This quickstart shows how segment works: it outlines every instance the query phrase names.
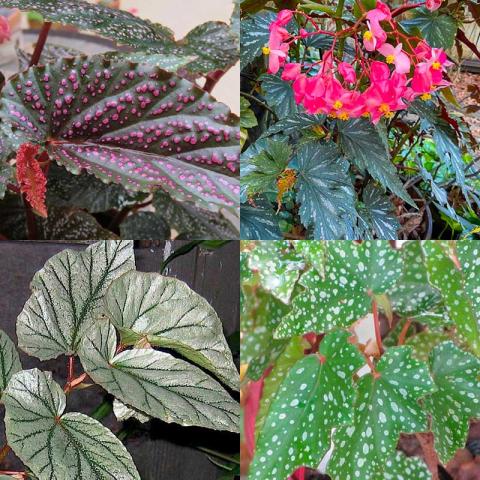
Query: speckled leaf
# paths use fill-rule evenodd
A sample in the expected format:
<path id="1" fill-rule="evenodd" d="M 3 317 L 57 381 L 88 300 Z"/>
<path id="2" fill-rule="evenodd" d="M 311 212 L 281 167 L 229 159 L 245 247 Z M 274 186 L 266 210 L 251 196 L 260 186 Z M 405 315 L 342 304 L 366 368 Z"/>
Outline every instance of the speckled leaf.
<path id="1" fill-rule="evenodd" d="M 123 10 L 113 9 L 96 4 L 95 5 L 83 0 L 2 0 L 2 6 L 21 9 L 27 11 L 35 11 L 41 14 L 45 20 L 76 26 L 84 30 L 94 31 L 99 34 L 123 44 L 130 45 L 139 50 L 148 48 L 161 47 L 170 44 L 174 41 L 173 34 L 170 30 L 163 26 L 154 24 L 147 20 L 143 20 Z"/>
<path id="2" fill-rule="evenodd" d="M 316 271 L 322 275 L 324 275 L 325 270 L 326 252 L 326 243 L 323 241 L 297 240 L 292 241 L 294 248 L 305 258 L 307 262 L 313 266 Z"/>
<path id="3" fill-rule="evenodd" d="M 127 217 L 120 225 L 120 233 L 122 238 L 136 240 L 144 239 L 151 240 L 166 240 L 170 239 L 171 235 L 170 229 L 166 222 L 159 216 L 153 212 L 137 212 Z"/>
<path id="4" fill-rule="evenodd" d="M 271 206 L 267 201 L 262 201 L 259 203 L 256 202 L 256 207 L 248 205 L 241 205 L 241 233 L 240 237 L 243 239 L 260 240 L 275 240 L 283 237 L 279 227 L 278 219 L 275 215 Z"/>
<path id="5" fill-rule="evenodd" d="M 125 404 L 117 399 L 114 399 L 113 404 L 113 411 L 118 421 L 123 422 L 131 418 L 137 419 L 140 423 L 145 423 L 149 421 L 151 417 L 138 410 L 135 409 Z"/>
<path id="6" fill-rule="evenodd" d="M 7 183 L 11 181 L 12 181 L 13 172 L 13 168 L 9 165 L 5 163 L 1 162 L 1 159 L 0 162 L 0 200 L 4 198 L 7 188 Z"/>
<path id="7" fill-rule="evenodd" d="M 280 387 L 291 368 L 301 359 L 304 357 L 304 347 L 302 337 L 293 337 L 288 343 L 276 360 L 271 371 L 265 378 L 260 402 L 260 406 L 256 418 L 256 426 L 255 430 L 258 438 L 258 436 L 262 430 L 266 417 L 270 409 L 272 402 L 277 398 Z"/>
<path id="8" fill-rule="evenodd" d="M 435 440 L 435 447 L 441 461 L 445 464 L 452 458 L 457 450 L 465 446 L 469 427 L 469 418 L 480 418 L 480 360 L 472 355 L 461 350 L 451 342 L 446 342 L 435 347 L 430 356 L 430 366 L 433 379 L 438 390 L 425 399 L 425 407 L 432 416 L 432 430 Z"/>
<path id="9" fill-rule="evenodd" d="M 472 299 L 476 297 L 477 293 L 472 296 L 473 291 L 468 293 L 465 289 L 465 273 L 457 269 L 449 254 L 449 246 L 447 242 L 435 241 L 426 241 L 421 244 L 425 255 L 425 262 L 429 280 L 432 285 L 439 290 L 447 313 L 450 318 L 456 325 L 458 329 L 458 333 L 465 339 L 476 354 L 480 354 L 480 329 L 478 324 Z"/>
<path id="10" fill-rule="evenodd" d="M 431 480 L 431 475 L 424 461 L 418 457 L 408 457 L 404 454 L 398 451 L 385 463 L 385 470 L 383 480 Z"/>
<path id="11" fill-rule="evenodd" d="M 418 403 L 418 399 L 435 390 L 426 364 L 411 358 L 411 348 L 403 346 L 389 348 L 377 364 L 378 379 L 371 374 L 361 377 L 358 383 L 358 394 L 354 408 L 354 424 L 339 428 L 334 436 L 334 452 L 326 468 L 332 480 L 345 480 L 350 479 L 373 480 L 384 469 L 385 459 L 393 455 L 401 432 L 408 433 L 427 431 L 427 414 Z"/>
<path id="12" fill-rule="evenodd" d="M 354 199 L 355 195 L 348 169 L 348 163 L 343 157 L 335 144 L 331 142 L 325 144 L 309 143 L 301 147 L 297 154 L 298 170 L 296 187 L 297 193 L 297 200 L 300 204 L 299 213 L 303 224 L 307 227 L 313 227 L 313 235 L 316 240 L 337 240 L 343 237 L 345 228 L 342 215 L 350 214 L 354 209 Z"/>
<path id="13" fill-rule="evenodd" d="M 97 58 L 76 57 L 39 67 L 34 67 L 10 80 L 3 90 L 0 114 L 8 123 L 21 141 L 45 145 L 50 157 L 76 175 L 85 169 L 105 182 L 119 183 L 131 191 L 148 191 L 160 187 L 167 191 L 177 200 L 196 202 L 205 209 L 216 210 L 222 207 L 238 208 L 239 187 L 235 175 L 238 167 L 239 153 L 237 120 L 225 105 L 219 103 L 191 83 L 174 75 L 147 65 L 116 64 Z"/>
<path id="14" fill-rule="evenodd" d="M 145 341 L 152 345 L 172 349 L 211 372 L 232 388 L 238 389 L 239 383 L 238 373 L 232 359 L 232 355 L 224 336 L 221 322 L 215 311 L 205 299 L 189 288 L 187 284 L 173 277 L 167 277 L 154 273 L 131 271 L 112 282 L 106 293 L 104 301 L 106 311 L 114 325 L 120 330 L 123 344 L 135 344 L 140 340 Z"/>
<path id="15" fill-rule="evenodd" d="M 265 11 L 246 18 L 241 21 L 241 68 L 243 68 L 261 54 L 263 46 L 267 45 L 268 43 L 270 33 L 269 28 L 270 24 L 274 21 L 276 17 L 275 13 Z"/>
<path id="16" fill-rule="evenodd" d="M 17 334 L 20 348 L 29 354 L 43 360 L 55 358 L 62 354 L 75 354 L 85 334 L 91 327 L 98 314 L 102 312 L 102 299 L 111 281 L 126 272 L 135 268 L 133 242 L 105 241 L 91 245 L 83 252 L 65 250 L 52 257 L 35 275 L 31 284 L 32 292 L 17 320 Z"/>
<path id="17" fill-rule="evenodd" d="M 125 52 L 114 51 L 101 54 L 103 57 L 116 63 L 123 63 L 128 62 L 145 64 L 153 67 L 157 67 L 170 72 L 175 72 L 181 68 L 184 67 L 196 58 L 194 55 L 183 55 L 161 54 L 138 52 Z"/>
<path id="18" fill-rule="evenodd" d="M 337 331 L 326 336 L 320 346 L 320 358 L 316 355 L 310 355 L 299 361 L 293 366 L 281 386 L 277 397 L 272 403 L 262 431 L 257 441 L 255 457 L 250 467 L 249 480 L 284 480 L 298 467 L 303 465 L 316 467 L 325 453 L 329 450 L 331 429 L 352 421 L 354 396 L 353 373 L 364 363 L 356 347 L 348 342 L 349 332 Z"/>
<path id="19" fill-rule="evenodd" d="M 267 74 L 260 77 L 262 84 L 262 89 L 268 104 L 273 108 L 279 118 L 279 119 L 296 114 L 298 110 L 298 107 L 295 101 L 293 91 L 291 85 L 280 78 L 280 76 Z"/>
<path id="20" fill-rule="evenodd" d="M 289 250 L 289 243 L 285 241 L 273 241 L 271 242 L 257 242 L 255 249 L 251 253 L 249 259 L 249 265 L 252 270 L 259 272 L 260 282 L 265 290 L 269 291 L 276 297 L 284 303 L 288 304 L 301 270 L 304 265 L 300 256 L 293 251 Z"/>
<path id="21" fill-rule="evenodd" d="M 437 345 L 450 339 L 449 335 L 440 332 L 432 331 L 427 329 L 415 334 L 413 334 L 406 339 L 405 344 L 411 346 L 413 350 L 412 355 L 416 358 L 422 361 L 428 361 L 431 352 Z"/>
<path id="22" fill-rule="evenodd" d="M 80 413 L 65 413 L 66 397 L 61 387 L 53 380 L 50 372 L 42 372 L 36 369 L 19 372 L 13 376 L 2 398 L 6 408 L 5 423 L 8 444 L 19 458 L 28 466 L 39 480 L 109 480 L 113 478 L 120 480 L 141 480 L 138 472 L 129 453 L 115 435 L 97 421 Z"/>
<path id="23" fill-rule="evenodd" d="M 117 341 L 115 329 L 109 322 L 102 320 L 93 325 L 84 340 L 80 353 L 80 359 L 85 370 L 92 379 L 121 401 L 147 414 L 169 423 L 174 422 L 186 426 L 195 426 L 239 432 L 239 406 L 223 388 L 220 384 L 197 367 L 167 353 L 149 349 L 136 349 L 126 350 L 116 355 Z"/>
<path id="24" fill-rule="evenodd" d="M 22 369 L 18 353 L 14 344 L 8 335 L 2 330 L 0 330 L 0 398 L 12 375 L 16 373 Z"/>
<path id="25" fill-rule="evenodd" d="M 392 248 L 388 241 L 375 240 L 377 241 L 365 241 L 360 244 L 352 242 L 327 242 L 327 252 L 324 278 L 313 268 L 301 276 L 300 283 L 306 290 L 293 299 L 291 311 L 276 330 L 276 338 L 282 338 L 309 332 L 325 332 L 337 326 L 347 326 L 366 314 L 371 308 L 372 299 L 369 293 L 382 294 L 400 277 L 402 269 L 402 259 L 400 253 Z"/>
<path id="26" fill-rule="evenodd" d="M 419 313 L 423 313 L 439 302 L 441 297 L 436 289 L 429 284 L 421 243 L 416 242 L 407 242 L 402 246 L 403 266 L 403 271 L 398 281 L 388 292 L 393 310 L 400 315 L 410 317 Z"/>
<path id="27" fill-rule="evenodd" d="M 64 46 L 47 43 L 44 47 L 38 64 L 42 64 L 54 62 L 58 61 L 59 58 L 72 57 L 82 54 L 82 52 L 75 49 L 69 48 Z M 29 68 L 31 59 L 31 54 L 21 48 L 17 47 L 16 52 L 19 63 L 20 71 L 26 70 Z"/>

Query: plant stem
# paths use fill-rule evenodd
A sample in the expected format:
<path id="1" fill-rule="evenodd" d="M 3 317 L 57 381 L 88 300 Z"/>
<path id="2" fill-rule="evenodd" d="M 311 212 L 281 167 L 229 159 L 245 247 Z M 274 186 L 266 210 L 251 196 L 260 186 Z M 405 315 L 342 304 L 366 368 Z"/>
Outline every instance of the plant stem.
<path id="1" fill-rule="evenodd" d="M 203 90 L 207 92 L 207 93 L 211 93 L 214 88 L 221 78 L 225 75 L 226 71 L 218 70 L 216 71 L 208 74 L 206 82 L 203 88 Z"/>
<path id="2" fill-rule="evenodd" d="M 28 201 L 27 202 L 26 194 L 23 194 L 22 196 L 25 210 L 27 227 L 28 239 L 31 240 L 37 240 L 37 228 L 35 215 Z"/>
<path id="3" fill-rule="evenodd" d="M 335 16 L 339 19 L 335 21 L 336 25 L 336 31 L 339 32 L 341 31 L 343 26 L 341 18 L 342 18 L 345 0 L 339 0 L 336 11 Z M 343 57 L 344 48 L 346 37 L 341 37 L 339 40 L 338 55 L 338 57 L 341 61 Z"/>
<path id="4" fill-rule="evenodd" d="M 5 444 L 0 451 L 0 463 L 3 462 L 3 461 L 10 451 L 11 449 L 9 445 L 7 444 Z"/>
<path id="5" fill-rule="evenodd" d="M 378 312 L 378 307 L 377 303 L 375 299 L 372 299 L 372 310 L 374 321 L 375 336 L 377 345 L 379 352 L 380 355 L 384 352 L 381 334 L 380 329 L 380 324 Z"/>
<path id="6" fill-rule="evenodd" d="M 267 104 L 263 102 L 255 96 L 245 92 L 241 92 L 241 95 L 250 100 L 254 101 L 261 106 L 267 110 L 274 115 L 275 119 L 279 119 L 278 118 L 276 114 Z"/>
<path id="7" fill-rule="evenodd" d="M 27 475 L 26 472 L 18 471 L 6 471 L 0 470 L 0 473 L 1 475 L 14 476 L 17 478 L 27 479 Z"/>
<path id="8" fill-rule="evenodd" d="M 34 52 L 31 59 L 30 63 L 30 67 L 38 64 L 39 62 L 52 24 L 51 22 L 44 22 L 43 26 L 38 37 Z"/>
<path id="9" fill-rule="evenodd" d="M 112 412 L 113 408 L 112 402 L 111 402 L 109 398 L 105 398 L 101 404 L 97 406 L 95 410 L 89 416 L 99 421 L 106 417 L 107 416 Z"/>
<path id="10" fill-rule="evenodd" d="M 233 456 L 229 456 L 229 455 L 218 452 L 205 447 L 198 446 L 195 448 L 209 455 L 214 456 L 220 459 L 231 462 L 231 463 L 240 464 L 239 460 Z"/>
<path id="11" fill-rule="evenodd" d="M 411 319 L 407 319 L 407 320 L 401 330 L 398 341 L 398 345 L 404 345 L 406 338 L 407 333 L 412 323 Z"/>

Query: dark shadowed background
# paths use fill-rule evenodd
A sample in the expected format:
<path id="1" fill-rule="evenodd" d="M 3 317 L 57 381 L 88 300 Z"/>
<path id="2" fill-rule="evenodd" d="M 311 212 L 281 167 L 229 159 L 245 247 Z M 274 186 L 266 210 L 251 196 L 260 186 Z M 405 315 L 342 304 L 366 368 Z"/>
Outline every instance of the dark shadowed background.
<path id="1" fill-rule="evenodd" d="M 138 423 L 128 424 L 136 430 L 124 443 L 131 454 L 143 480 L 214 480 L 226 473 L 209 461 L 205 454 L 193 446 L 201 446 L 234 454 L 238 451 L 239 440 L 237 435 L 190 427 L 182 427 L 157 421 L 152 421 L 137 429 Z M 239 331 L 239 242 L 232 242 L 212 252 L 197 248 L 191 252 L 177 258 L 170 263 L 166 274 L 184 281 L 194 290 L 207 299 L 217 312 L 223 324 L 225 335 L 229 336 Z M 15 328 L 16 320 L 30 294 L 29 284 L 35 272 L 39 270 L 50 257 L 67 248 L 82 250 L 86 248 L 85 244 L 46 242 L 0 242 L 0 327 L 17 343 Z M 165 242 L 156 242 L 147 248 L 148 242 L 136 242 L 135 253 L 138 271 L 159 272 L 164 256 Z M 104 400 L 104 391 L 97 386 L 73 392 L 67 397 L 67 411 L 77 411 L 89 414 Z M 38 367 L 46 371 L 52 371 L 55 380 L 63 385 L 66 379 L 66 357 L 62 356 L 55 360 L 43 362 L 20 352 L 23 369 Z M 5 470 L 18 470 L 23 468 L 21 463 L 11 452 L 0 467 Z M 101 422 L 116 432 L 122 427 L 111 413 Z M 0 424 L 0 440 L 2 446 L 5 442 L 3 421 Z M 174 249 L 189 242 L 175 241 L 170 243 Z M 80 363 L 76 362 L 76 373 L 80 373 Z M 3 420 L 4 409 L 0 406 L 0 418 Z"/>

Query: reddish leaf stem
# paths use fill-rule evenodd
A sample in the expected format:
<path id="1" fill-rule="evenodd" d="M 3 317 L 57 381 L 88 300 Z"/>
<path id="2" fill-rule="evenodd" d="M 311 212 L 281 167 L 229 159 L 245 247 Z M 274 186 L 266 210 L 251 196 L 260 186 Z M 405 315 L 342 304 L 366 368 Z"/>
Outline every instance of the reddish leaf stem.
<path id="1" fill-rule="evenodd" d="M 407 319 L 407 320 L 401 330 L 398 341 L 398 345 L 404 345 L 406 338 L 407 333 L 412 323 L 411 319 Z"/>
<path id="2" fill-rule="evenodd" d="M 74 376 L 74 359 L 73 355 L 72 355 L 68 357 L 68 362 L 67 371 L 68 369 L 67 378 L 67 384 L 68 384 L 73 380 Z"/>
<path id="3" fill-rule="evenodd" d="M 17 478 L 27 479 L 27 475 L 26 472 L 18 471 L 6 471 L 0 470 L 0 474 L 2 475 L 6 475 L 13 476 Z"/>
<path id="4" fill-rule="evenodd" d="M 211 93 L 213 89 L 220 80 L 225 74 L 226 72 L 221 70 L 217 70 L 207 75 L 207 79 L 205 84 L 203 88 L 203 90 L 207 92 L 207 93 Z"/>
<path id="5" fill-rule="evenodd" d="M 380 324 L 378 312 L 378 307 L 377 303 L 373 298 L 372 303 L 372 310 L 374 321 L 375 336 L 378 349 L 380 355 L 383 354 L 384 350 L 382 340 L 380 329 Z"/>
<path id="6" fill-rule="evenodd" d="M 0 463 L 3 462 L 3 461 L 10 451 L 11 449 L 9 445 L 7 444 L 5 444 L 0 451 Z"/>
<path id="7" fill-rule="evenodd" d="M 30 67 L 38 64 L 40 60 L 50 29 L 52 24 L 51 22 L 44 22 L 44 23 L 39 35 L 34 52 L 31 58 Z"/>

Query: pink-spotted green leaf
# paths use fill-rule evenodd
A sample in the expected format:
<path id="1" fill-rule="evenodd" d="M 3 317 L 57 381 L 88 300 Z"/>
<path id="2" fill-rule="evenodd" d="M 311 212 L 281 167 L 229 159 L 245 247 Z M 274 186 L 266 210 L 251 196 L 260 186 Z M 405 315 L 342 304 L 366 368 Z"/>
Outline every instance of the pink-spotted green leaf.
<path id="1" fill-rule="evenodd" d="M 324 454 L 329 450 L 331 441 L 331 429 L 351 422 L 353 418 L 353 407 L 354 397 L 353 374 L 363 363 L 362 357 L 355 346 L 348 342 L 349 333 L 344 331 L 335 331 L 326 336 L 320 346 L 320 356 L 310 355 L 299 361 L 293 366 L 281 386 L 277 398 L 272 402 L 262 431 L 257 441 L 255 456 L 250 468 L 249 480 L 284 480 L 299 466 L 307 465 L 315 468 Z"/>
<path id="2" fill-rule="evenodd" d="M 84 0 L 2 0 L 2 7 L 18 8 L 25 11 L 35 11 L 41 14 L 45 20 L 75 26 L 85 30 L 92 31 L 123 44 L 129 45 L 139 50 L 151 48 L 161 48 L 174 43 L 173 33 L 170 29 L 135 16 L 125 10 L 113 9 L 97 4 L 92 4 Z"/>
<path id="3" fill-rule="evenodd" d="M 339 428 L 334 436 L 334 451 L 326 469 L 332 480 L 377 480 L 379 473 L 384 469 L 385 459 L 393 455 L 401 432 L 408 433 L 428 431 L 427 414 L 419 405 L 418 400 L 435 389 L 426 364 L 411 358 L 411 347 L 391 347 L 381 358 L 376 368 L 380 377 L 376 378 L 370 373 L 361 377 L 358 383 L 358 393 L 354 407 L 354 420 L 352 424 Z"/>
<path id="4" fill-rule="evenodd" d="M 19 347 L 27 353 L 43 360 L 55 358 L 62 354 L 76 354 L 83 337 L 91 327 L 97 316 L 103 312 L 103 304 L 102 299 L 110 283 L 116 278 L 126 272 L 135 268 L 133 241 L 103 241 L 91 245 L 84 251 L 65 250 L 50 258 L 42 269 L 36 273 L 31 283 L 32 292 L 17 320 L 17 332 Z"/>
<path id="5" fill-rule="evenodd" d="M 457 450 L 464 447 L 469 429 L 469 419 L 474 418 L 480 418 L 480 360 L 469 353 L 463 351 L 451 342 L 444 342 L 434 348 L 430 356 L 430 369 L 437 391 L 424 400 L 426 410 L 432 415 L 432 432 L 434 433 L 435 447 L 441 461 L 445 464 L 452 458 Z"/>
<path id="6" fill-rule="evenodd" d="M 372 302 L 372 295 L 384 293 L 400 276 L 402 269 L 402 259 L 400 253 L 392 248 L 387 241 L 366 241 L 359 244 L 351 242 L 327 242 L 326 249 L 325 276 L 320 275 L 317 270 L 311 269 L 302 275 L 299 283 L 306 289 L 293 299 L 291 312 L 286 316 L 275 332 L 276 338 L 283 338 L 310 332 L 325 332 L 339 326 L 347 326 L 370 311 Z"/>
<path id="7" fill-rule="evenodd" d="M 465 269 L 459 270 L 450 256 L 455 253 L 450 250 L 451 245 L 447 242 L 437 241 L 423 241 L 422 246 L 425 256 L 425 263 L 430 283 L 438 290 L 442 298 L 447 313 L 452 322 L 456 324 L 459 334 L 468 344 L 475 354 L 480 355 L 480 329 L 476 313 L 478 311 L 475 304 L 478 294 L 472 290 L 472 277 L 468 281 L 469 288 L 467 289 L 466 277 L 470 277 L 475 270 L 477 259 L 471 256 L 467 256 L 467 251 L 464 246 L 462 259 L 469 265 Z M 468 271 L 473 266 L 473 272 Z"/>
<path id="8" fill-rule="evenodd" d="M 2 330 L 0 330 L 0 398 L 12 376 L 13 375 L 22 369 L 18 353 L 14 344 L 8 335 Z"/>
<path id="9" fill-rule="evenodd" d="M 221 321 L 213 308 L 205 299 L 189 288 L 187 284 L 175 278 L 167 277 L 154 273 L 130 271 L 113 281 L 106 292 L 104 299 L 105 309 L 111 321 L 120 331 L 123 344 L 130 345 L 146 342 L 151 345 L 174 350 L 188 359 L 216 375 L 222 382 L 235 389 L 239 389 L 239 376 L 229 348 L 223 333 Z"/>
<path id="10" fill-rule="evenodd" d="M 407 242 L 402 246 L 403 266 L 402 273 L 396 284 L 389 290 L 388 294 L 394 311 L 401 316 L 410 317 L 430 309 L 439 302 L 441 297 L 436 289 L 432 286 L 429 283 L 424 261 L 424 256 L 420 242 Z"/>
<path id="11" fill-rule="evenodd" d="M 276 360 L 272 369 L 264 381 L 260 405 L 256 418 L 256 428 L 257 438 L 260 431 L 261 432 L 267 415 L 270 409 L 271 404 L 277 396 L 280 387 L 288 373 L 295 363 L 304 357 L 304 345 L 301 337 L 293 337 L 288 343 Z"/>
<path id="12" fill-rule="evenodd" d="M 43 145 L 52 159 L 76 175 L 85 170 L 105 182 L 121 184 L 130 191 L 150 191 L 161 187 L 176 200 L 193 202 L 205 209 L 215 211 L 222 207 L 233 209 L 238 205 L 239 185 L 236 177 L 239 159 L 239 142 L 238 119 L 230 113 L 228 108 L 188 81 L 152 66 L 126 63 L 115 63 L 96 57 L 81 57 L 61 59 L 57 63 L 34 67 L 12 78 L 2 91 L 0 116 L 12 129 L 18 142 Z"/>
<path id="13" fill-rule="evenodd" d="M 404 454 L 398 451 L 390 458 L 386 461 L 384 475 L 379 477 L 383 480 L 431 480 L 431 475 L 424 461 L 418 457 L 408 457 Z"/>
<path id="14" fill-rule="evenodd" d="M 301 270 L 304 266 L 304 262 L 300 256 L 294 251 L 290 249 L 290 244 L 286 241 L 271 241 L 269 242 L 257 242 L 255 248 L 249 257 L 249 265 L 251 269 L 259 274 L 260 282 L 264 289 L 270 292 L 277 298 L 288 305 Z"/>
<path id="15" fill-rule="evenodd" d="M 81 413 L 65 413 L 66 397 L 62 389 L 52 378 L 51 373 L 33 369 L 16 373 L 12 378 L 2 398 L 6 408 L 5 419 L 6 433 L 9 445 L 15 453 L 28 467 L 38 480 L 110 480 L 114 478 L 118 480 L 140 480 L 139 474 L 129 453 L 116 436 L 99 422 Z"/>
<path id="16" fill-rule="evenodd" d="M 169 423 L 174 422 L 186 426 L 195 426 L 235 432 L 239 432 L 239 405 L 218 382 L 197 367 L 181 359 L 176 358 L 167 353 L 148 348 L 125 350 L 117 354 L 117 334 L 113 325 L 103 319 L 95 323 L 85 337 L 79 354 L 83 367 L 92 380 L 124 403 L 146 414 Z"/>

